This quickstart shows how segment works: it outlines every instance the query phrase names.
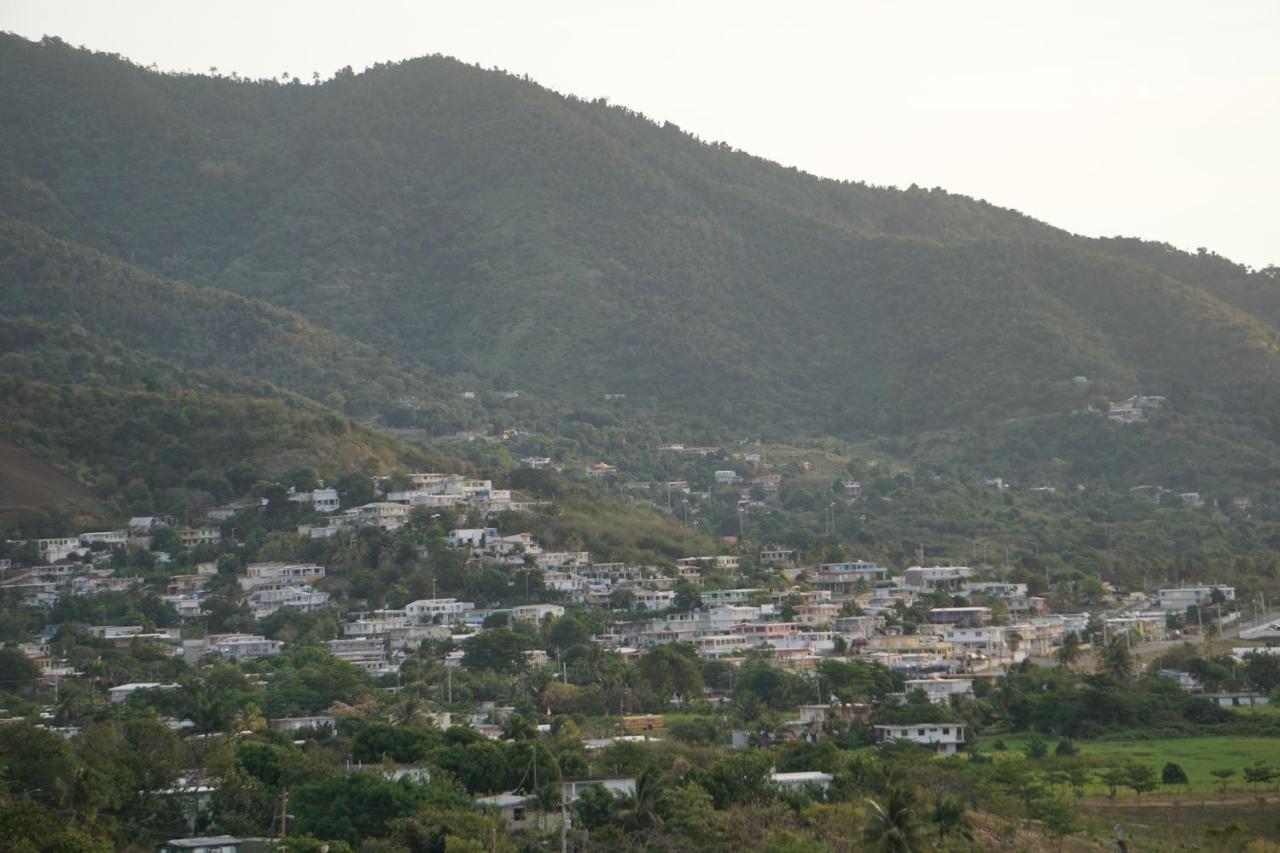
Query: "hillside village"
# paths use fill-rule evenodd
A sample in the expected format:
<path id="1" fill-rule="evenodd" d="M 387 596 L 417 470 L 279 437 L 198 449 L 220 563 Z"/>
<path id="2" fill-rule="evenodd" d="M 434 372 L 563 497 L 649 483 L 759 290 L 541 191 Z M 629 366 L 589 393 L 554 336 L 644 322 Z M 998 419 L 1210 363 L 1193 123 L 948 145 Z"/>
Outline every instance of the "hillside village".
<path id="1" fill-rule="evenodd" d="M 594 50 L 624 73 L 630 47 L 650 86 L 654 56 L 699 26 L 682 95 L 751 113 L 776 136 L 796 121 L 866 122 L 866 106 L 805 97 L 860 87 L 886 67 L 864 35 L 909 31 L 926 50 L 903 51 L 882 37 L 894 70 L 874 110 L 890 115 L 894 86 L 962 80 L 943 94 L 968 134 L 921 135 L 937 168 L 997 167 L 1006 201 L 847 178 L 872 165 L 851 142 L 880 144 L 938 117 L 915 97 L 881 133 L 799 135 L 859 162 L 824 176 L 754 155 L 609 100 L 549 89 L 525 74 L 437 53 L 300 76 L 276 72 L 286 57 L 376 35 L 378 13 L 190 17 L 180 8 L 135 27 L 127 12 L 82 3 L 76 32 L 111 21 L 113 50 L 171 31 L 173 49 L 271 51 L 270 78 L 96 51 L 20 25 L 0 35 L 0 852 L 29 853 L 771 853 L 1278 850 L 1280 834 L 1280 268 L 1177 247 L 1229 237 L 1272 247 L 1245 205 L 1209 205 L 1206 194 L 1258 191 L 1266 134 L 1218 133 L 1201 106 L 1272 90 L 1265 13 L 1079 16 L 1116 84 L 1081 90 L 1081 40 L 1006 10 L 998 28 L 965 10 L 930 42 L 933 12 L 888 28 L 854 3 L 796 20 L 695 9 L 674 21 L 608 10 L 480 10 L 475 35 L 537 19 L 511 36 L 521 50 Z M 1176 180 L 1109 173 L 1124 202 L 1093 186 L 1069 230 L 1001 205 L 1054 183 L 1019 178 L 1017 157 L 945 157 L 960 143 L 1002 153 L 1025 130 L 1029 91 L 1108 150 L 1060 149 L 1096 176 L 1120 168 L 1143 123 L 1188 116 L 1234 155 L 1187 157 L 1187 135 L 1161 133 L 1133 162 L 1173 152 Z M 1097 238 L 1158 198 L 1174 218 L 1215 213 L 1211 232 Z M 448 50 L 451 13 L 399 3 L 396 43 Z M 827 37 L 870 74 L 759 60 L 760 46 L 806 50 Z M 1027 162 L 1059 184 L 1073 163 Z M 1138 90 L 1150 112 L 1105 108 Z M 764 76 L 713 59 L 730 48 Z M 1209 180 L 1225 163 L 1252 180 Z M 626 44 L 652 18 L 661 37 Z M 988 109 L 1010 82 L 1011 110 Z M 717 76 L 698 90 L 699 61 Z"/>
<path id="2" fill-rule="evenodd" d="M 201 526 L 182 526 L 170 517 L 134 517 L 119 529 L 91 530 L 67 537 L 8 541 L 0 565 L 0 596 L 25 616 L 29 634 L 6 630 L 31 672 L 10 726 L 26 721 L 61 738 L 78 738 L 87 721 L 118 707 L 126 719 L 146 708 L 180 738 L 208 735 L 208 723 L 185 702 L 162 698 L 187 694 L 193 675 L 229 665 L 265 677 L 265 729 L 325 738 L 359 730 L 371 710 L 321 693 L 302 702 L 274 697 L 273 661 L 316 649 L 394 702 L 407 701 L 406 682 L 428 701 L 413 710 L 415 722 L 449 734 L 459 725 L 483 738 L 509 744 L 521 705 L 538 732 L 553 732 L 538 716 L 590 717 L 581 744 L 592 754 L 634 741 L 659 744 L 669 737 L 663 717 L 701 713 L 725 726 L 700 737 L 719 749 L 814 743 L 862 731 L 867 743 L 911 742 L 945 756 L 973 748 L 990 721 L 978 708 L 1015 672 L 1031 667 L 1071 668 L 1079 662 L 1172 649 L 1184 635 L 1197 643 L 1248 623 L 1232 655 L 1237 674 L 1228 678 L 1198 663 L 1150 671 L 1189 697 L 1233 709 L 1263 707 L 1272 699 L 1270 676 L 1249 680 L 1267 639 L 1280 639 L 1280 623 L 1259 622 L 1261 603 L 1238 601 L 1233 586 L 1204 585 L 1122 593 L 1100 583 L 1096 607 L 1063 613 L 994 566 L 911 564 L 898 571 L 867 560 L 811 561 L 790 547 L 765 545 L 744 554 L 745 541 L 731 536 L 723 553 L 691 554 L 660 563 L 600 562 L 585 550 L 549 550 L 518 523 L 543 502 L 462 474 L 412 473 L 372 481 L 375 499 L 345 508 L 335 488 L 283 489 L 209 509 Z M 395 537 L 413 558 L 448 558 L 464 580 L 487 574 L 501 585 L 479 602 L 450 595 L 371 601 L 357 597 L 318 560 L 245 559 L 240 531 L 282 509 L 307 518 L 288 534 L 298 550 L 335 554 L 364 540 Z M 538 832 L 566 822 L 580 795 L 634 797 L 638 776 L 594 771 L 590 759 L 577 776 L 565 769 L 560 816 L 545 791 L 490 781 L 474 785 L 476 807 L 501 816 L 507 833 Z M 218 779 L 199 767 L 179 768 L 204 795 L 181 801 L 190 827 L 219 826 Z M 772 716 L 759 716 L 734 683 L 769 671 L 795 682 Z M 655 681 L 643 689 L 595 686 L 580 667 L 602 656 Z M 793 766 L 770 776 L 778 792 L 823 792 L 835 777 L 820 766 Z M 544 687 L 502 696 L 467 682 L 486 673 L 523 673 Z M 116 679 L 84 655 L 86 644 L 118 655 Z M 118 618 L 94 621 L 97 602 L 111 602 Z M 748 481 L 758 496 L 778 481 L 762 474 Z M 714 479 L 732 485 L 738 474 L 717 468 Z M 79 711 L 57 702 L 59 696 L 78 696 Z M 847 499 L 860 498 L 860 483 L 847 482 Z"/>

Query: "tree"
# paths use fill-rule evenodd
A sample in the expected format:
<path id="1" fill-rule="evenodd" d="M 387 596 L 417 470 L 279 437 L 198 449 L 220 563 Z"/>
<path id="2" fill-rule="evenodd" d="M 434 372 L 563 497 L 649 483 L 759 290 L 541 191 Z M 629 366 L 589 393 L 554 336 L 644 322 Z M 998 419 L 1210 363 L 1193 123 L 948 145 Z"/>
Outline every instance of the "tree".
<path id="1" fill-rule="evenodd" d="M 1132 680 L 1133 672 L 1133 664 L 1127 643 L 1124 638 L 1113 638 L 1103 650 L 1100 663 L 1100 670 L 1122 684 L 1126 684 Z"/>
<path id="2" fill-rule="evenodd" d="M 1108 786 L 1109 791 L 1108 795 L 1110 799 L 1115 799 L 1119 787 L 1125 785 L 1127 781 L 1127 772 L 1124 766 L 1117 765 L 1105 769 L 1099 777 L 1102 782 Z"/>
<path id="3" fill-rule="evenodd" d="M 676 583 L 674 590 L 673 609 L 682 612 L 688 612 L 701 606 L 701 600 L 698 588 L 688 581 L 682 579 Z"/>
<path id="4" fill-rule="evenodd" d="M 958 835 L 971 839 L 968 823 L 965 819 L 963 804 L 955 797 L 936 797 L 932 817 L 933 822 L 937 827 L 939 840 L 954 832 Z"/>
<path id="5" fill-rule="evenodd" d="M 1079 660 L 1081 653 L 1079 638 L 1075 631 L 1071 631 L 1064 636 L 1062 645 L 1055 651 L 1055 656 L 1060 666 L 1069 669 Z"/>
<path id="6" fill-rule="evenodd" d="M 1189 780 L 1185 771 L 1179 764 L 1172 762 L 1167 762 L 1162 769 L 1161 778 L 1162 785 L 1184 785 L 1189 784 Z"/>
<path id="7" fill-rule="evenodd" d="M 609 790 L 599 783 L 593 783 L 580 791 L 578 798 L 574 804 L 574 810 L 580 823 L 590 831 L 607 825 L 610 821 L 615 798 Z"/>
<path id="8" fill-rule="evenodd" d="M 695 782 L 669 788 L 663 792 L 661 806 L 664 817 L 664 830 L 667 836 L 679 838 L 699 847 L 715 847 L 720 840 L 720 833 L 713 799 L 708 792 Z"/>
<path id="9" fill-rule="evenodd" d="M 1256 789 L 1259 784 L 1267 784 L 1277 777 L 1277 771 L 1273 768 L 1260 761 L 1253 766 L 1244 768 L 1244 774 L 1246 782 L 1252 784 Z"/>
<path id="10" fill-rule="evenodd" d="M 868 822 L 863 830 L 863 837 L 870 849 L 884 853 L 908 853 L 918 848 L 919 834 L 918 820 L 913 808 L 913 798 L 907 789 L 896 785 L 889 788 L 882 802 L 867 800 L 870 811 Z"/>
<path id="11" fill-rule="evenodd" d="M 1049 835 L 1057 841 L 1060 850 L 1065 837 L 1080 831 L 1082 827 L 1076 819 L 1072 805 L 1060 799 L 1049 799 L 1036 802 L 1034 810 L 1035 817 L 1041 821 Z"/>
<path id="12" fill-rule="evenodd" d="M 651 766 L 642 771 L 637 777 L 634 792 L 619 799 L 614 808 L 614 817 L 628 832 L 636 833 L 660 827 L 662 823 L 660 807 L 664 785 L 660 772 Z"/>
<path id="13" fill-rule="evenodd" d="M 40 674 L 39 668 L 20 649 L 9 647 L 0 649 L 0 692 L 17 692 L 29 690 Z"/>
<path id="14" fill-rule="evenodd" d="M 524 661 L 523 653 L 529 645 L 523 636 L 507 628 L 486 629 L 463 642 L 464 653 L 463 666 L 468 669 L 491 670 L 496 672 L 513 673 L 522 668 Z"/>
<path id="15" fill-rule="evenodd" d="M 1044 759 L 1048 751 L 1046 741 L 1042 737 L 1037 734 L 1033 734 L 1027 742 L 1025 751 L 1028 758 L 1035 760 Z"/>
<path id="16" fill-rule="evenodd" d="M 1214 769 L 1209 771 L 1211 775 L 1218 779 L 1221 785 L 1221 792 L 1225 793 L 1229 779 L 1237 772 L 1233 769 L 1223 769 Z"/>
<path id="17" fill-rule="evenodd" d="M 1069 783 L 1072 789 L 1074 798 L 1079 799 L 1083 794 L 1084 788 L 1092 780 L 1092 774 L 1088 768 L 1077 764 L 1067 768 L 1065 772 Z"/>
<path id="18" fill-rule="evenodd" d="M 1151 791 L 1156 788 L 1155 770 L 1146 764 L 1135 763 L 1128 766 L 1125 773 L 1125 784 L 1134 790 L 1139 799 L 1142 793 Z"/>

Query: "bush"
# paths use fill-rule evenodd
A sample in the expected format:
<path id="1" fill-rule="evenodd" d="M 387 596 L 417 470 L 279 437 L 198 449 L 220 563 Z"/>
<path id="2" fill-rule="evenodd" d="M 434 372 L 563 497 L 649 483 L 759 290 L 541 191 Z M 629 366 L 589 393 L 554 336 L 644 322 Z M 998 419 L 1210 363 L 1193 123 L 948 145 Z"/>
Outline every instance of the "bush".
<path id="1" fill-rule="evenodd" d="M 1184 770 L 1179 764 L 1172 762 L 1167 762 L 1162 769 L 1161 778 L 1162 784 L 1169 785 L 1188 784 L 1189 780 Z"/>

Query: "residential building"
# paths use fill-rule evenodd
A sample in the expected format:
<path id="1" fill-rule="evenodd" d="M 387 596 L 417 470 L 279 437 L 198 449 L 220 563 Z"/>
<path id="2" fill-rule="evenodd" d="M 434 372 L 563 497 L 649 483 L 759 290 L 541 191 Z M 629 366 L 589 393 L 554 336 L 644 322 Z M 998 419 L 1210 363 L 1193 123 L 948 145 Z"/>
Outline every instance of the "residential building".
<path id="1" fill-rule="evenodd" d="M 1195 587 L 1160 589 L 1158 592 L 1159 604 L 1162 610 L 1168 612 L 1185 612 L 1190 606 L 1206 606 L 1212 603 L 1214 590 L 1218 591 L 1225 601 L 1234 601 L 1236 597 L 1235 587 L 1225 586 L 1197 586 Z"/>
<path id="2" fill-rule="evenodd" d="M 800 772 L 771 772 L 770 777 L 772 782 L 788 792 L 797 792 L 812 788 L 817 788 L 825 791 L 830 785 L 834 777 L 828 773 L 817 771 L 802 771 Z"/>
<path id="3" fill-rule="evenodd" d="M 904 684 L 904 694 L 908 696 L 916 690 L 922 690 L 932 703 L 936 704 L 949 704 L 951 696 L 973 696 L 973 679 L 932 677 L 933 678 L 909 679 Z"/>
<path id="4" fill-rule="evenodd" d="M 929 724 L 893 725 L 878 725 L 873 728 L 876 741 L 882 743 L 902 739 L 933 748 L 942 755 L 954 755 L 965 743 L 964 724 L 946 723 L 937 724 Z"/>
<path id="5" fill-rule="evenodd" d="M 962 583 L 974 573 L 972 568 L 960 566 L 952 566 L 924 567 L 917 566 L 908 568 L 905 572 L 902 583 L 907 587 L 918 590 L 928 591 L 945 590 L 960 590 Z"/>
<path id="6" fill-rule="evenodd" d="M 249 591 L 261 586 L 271 585 L 310 584 L 325 578 L 325 567 L 313 564 L 274 562 L 252 563 L 246 567 L 245 574 L 236 577 L 242 590 Z"/>

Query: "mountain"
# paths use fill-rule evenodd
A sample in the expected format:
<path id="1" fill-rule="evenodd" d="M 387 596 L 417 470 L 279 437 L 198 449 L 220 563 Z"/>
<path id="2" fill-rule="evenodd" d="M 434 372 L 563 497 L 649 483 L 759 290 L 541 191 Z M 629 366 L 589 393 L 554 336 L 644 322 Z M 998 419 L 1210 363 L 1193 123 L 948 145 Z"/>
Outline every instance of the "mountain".
<path id="1" fill-rule="evenodd" d="M 0 432 L 0 520 L 35 530 L 56 530 L 67 521 L 105 518 L 128 510 L 175 512 L 197 493 L 211 495 L 209 483 L 274 474 L 309 467 L 329 477 L 366 467 L 453 467 L 453 463 L 403 444 L 350 421 L 336 410 L 369 411 L 390 400 L 431 398 L 437 383 L 426 372 L 401 366 L 367 346 L 315 327 L 291 312 L 226 292 L 182 286 L 9 217 L 0 215 L 0 391 L 6 405 Z"/>
<path id="2" fill-rule="evenodd" d="M 294 311 L 367 360 L 352 375 L 379 376 L 372 357 L 492 388 L 515 388 L 568 408 L 620 392 L 660 410 L 671 428 L 710 421 L 763 434 L 901 434 L 924 429 L 977 427 L 1143 393 L 1163 394 L 1237 419 L 1266 418 L 1275 408 L 1278 378 L 1274 277 L 1136 242 L 1081 239 L 1008 210 L 938 190 L 896 190 L 819 179 L 692 136 L 621 108 L 560 95 L 514 76 L 435 56 L 338 76 L 318 86 L 149 72 L 118 57 L 5 35 L 0 41 L 0 198 L 11 217 L 205 293 L 229 292 Z M 272 375 L 323 401 L 312 378 Z M 368 397 L 399 392 L 371 386 Z"/>

